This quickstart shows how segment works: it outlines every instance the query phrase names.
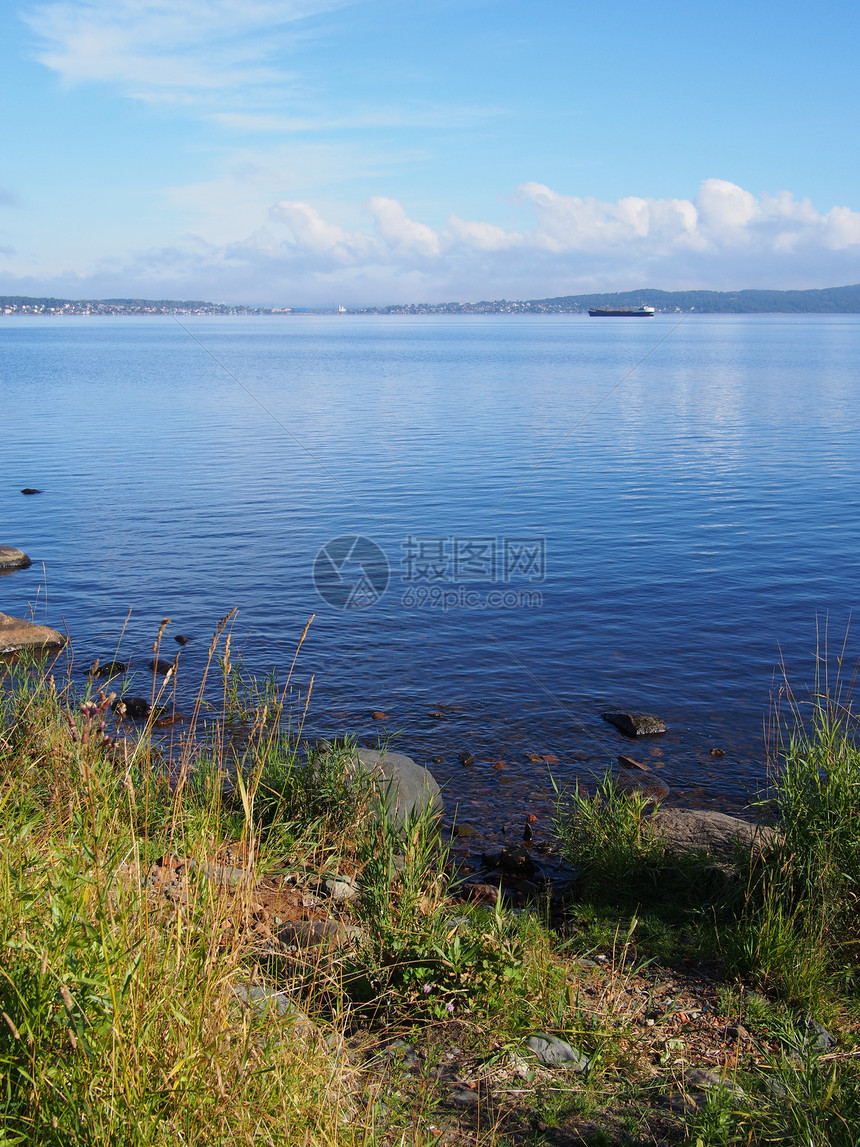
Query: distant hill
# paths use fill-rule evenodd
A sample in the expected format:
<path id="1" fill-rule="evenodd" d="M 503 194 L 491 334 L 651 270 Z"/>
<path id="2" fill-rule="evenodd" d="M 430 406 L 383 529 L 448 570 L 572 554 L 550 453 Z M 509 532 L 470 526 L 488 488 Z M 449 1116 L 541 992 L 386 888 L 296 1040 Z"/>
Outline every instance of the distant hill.
<path id="1" fill-rule="evenodd" d="M 497 301 L 403 304 L 357 310 L 352 313 L 401 314 L 466 313 L 582 313 L 593 307 L 631 307 L 647 305 L 660 312 L 737 313 L 860 313 L 860 284 L 848 286 L 809 290 L 748 290 L 729 292 L 697 290 L 685 291 L 665 291 L 647 288 L 625 292 L 585 294 L 524 301 Z"/>
<path id="2" fill-rule="evenodd" d="M 813 290 L 749 290 L 726 292 L 697 290 L 689 291 L 667 291 L 648 289 L 626 292 L 570 296 L 535 301 L 546 305 L 567 309 L 586 310 L 591 307 L 612 306 L 650 305 L 661 311 L 693 311 L 709 313 L 860 313 L 860 284 Z"/>

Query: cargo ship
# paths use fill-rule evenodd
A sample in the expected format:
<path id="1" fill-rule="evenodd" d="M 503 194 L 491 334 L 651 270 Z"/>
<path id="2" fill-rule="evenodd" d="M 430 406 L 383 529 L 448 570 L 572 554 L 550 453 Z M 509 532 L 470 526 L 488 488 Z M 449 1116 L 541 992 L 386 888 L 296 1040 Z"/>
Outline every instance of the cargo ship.
<path id="1" fill-rule="evenodd" d="M 599 308 L 589 309 L 588 313 L 592 317 L 647 317 L 655 315 L 655 310 L 653 307 L 644 305 L 636 308 Z"/>

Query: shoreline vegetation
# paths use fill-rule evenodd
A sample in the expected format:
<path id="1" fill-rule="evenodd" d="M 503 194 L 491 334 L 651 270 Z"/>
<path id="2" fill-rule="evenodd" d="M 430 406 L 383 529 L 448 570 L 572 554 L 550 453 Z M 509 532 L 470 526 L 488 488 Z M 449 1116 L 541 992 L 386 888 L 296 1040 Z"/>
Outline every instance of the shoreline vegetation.
<path id="1" fill-rule="evenodd" d="M 648 288 L 622 292 L 575 295 L 532 300 L 393 304 L 367 307 L 341 307 L 257 306 L 189 300 L 105 299 L 76 300 L 45 297 L 0 296 L 0 315 L 28 315 L 50 317 L 82 315 L 130 316 L 210 315 L 219 316 L 336 314 L 367 315 L 485 314 L 586 314 L 590 308 L 624 308 L 653 307 L 656 313 L 680 314 L 687 313 L 763 314 L 786 313 L 860 314 L 860 284 L 825 289 L 712 291 L 708 290 L 666 291 Z"/>
<path id="2" fill-rule="evenodd" d="M 848 1147 L 860 1141 L 860 1017 L 857 974 L 860 915 L 860 759 L 856 722 L 838 688 L 791 706 L 772 747 L 769 791 L 760 813 L 772 826 L 726 857 L 671 847 L 655 828 L 654 803 L 641 793 L 621 794 L 608 773 L 593 792 L 558 791 L 554 848 L 574 874 L 564 886 L 540 888 L 525 906 L 514 908 L 502 884 L 461 881 L 434 800 L 399 811 L 349 737 L 310 746 L 302 736 L 310 695 L 289 710 L 290 684 L 249 679 L 231 659 L 229 617 L 220 621 L 209 647 L 205 678 L 222 699 L 214 710 L 200 689 L 176 752 L 166 753 L 155 725 L 176 710 L 170 673 L 155 677 L 145 719 L 131 722 L 109 679 L 91 678 L 84 688 L 57 677 L 59 662 L 23 652 L 0 666 L 0 1144 L 104 1145 L 195 1144 L 496 1145 L 504 1147 L 784 1144 Z M 166 620 L 152 645 L 157 665 Z"/>

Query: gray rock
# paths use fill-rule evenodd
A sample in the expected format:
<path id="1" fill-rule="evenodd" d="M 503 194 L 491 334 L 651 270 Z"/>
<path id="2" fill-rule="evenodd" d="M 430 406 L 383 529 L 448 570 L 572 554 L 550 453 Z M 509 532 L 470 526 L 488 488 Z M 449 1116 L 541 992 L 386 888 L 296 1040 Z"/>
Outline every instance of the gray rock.
<path id="1" fill-rule="evenodd" d="M 561 1065 L 577 1072 L 585 1071 L 589 1065 L 589 1059 L 574 1048 L 568 1042 L 539 1031 L 526 1039 L 526 1045 L 535 1055 L 541 1063 L 548 1066 Z"/>
<path id="2" fill-rule="evenodd" d="M 407 1071 L 409 1071 L 420 1066 L 421 1059 L 414 1046 L 403 1040 L 396 1040 L 385 1050 L 389 1058 L 396 1058 Z"/>
<path id="3" fill-rule="evenodd" d="M 698 851 L 713 857 L 721 863 L 729 865 L 734 863 L 738 846 L 745 849 L 760 848 L 772 844 L 777 838 L 776 830 L 715 811 L 704 810 L 659 809 L 651 819 L 651 826 L 655 834 L 663 839 L 677 852 Z"/>
<path id="4" fill-rule="evenodd" d="M 250 1010 L 259 1015 L 273 1014 L 282 1019 L 288 1019 L 304 1034 L 310 1034 L 313 1030 L 313 1024 L 309 1017 L 298 1007 L 285 991 L 279 992 L 262 985 L 252 984 L 233 985 L 232 990 L 237 999 Z"/>
<path id="5" fill-rule="evenodd" d="M 719 1073 L 708 1069 L 695 1068 L 685 1071 L 685 1083 L 699 1090 L 722 1089 L 738 1098 L 742 1098 L 745 1094 L 742 1088 L 729 1079 Z"/>
<path id="6" fill-rule="evenodd" d="M 694 1114 L 706 1103 L 706 1097 L 704 1093 L 696 1093 L 688 1094 L 681 1091 L 673 1091 L 659 1097 L 658 1103 L 669 1108 L 674 1114 L 685 1116 Z"/>
<path id="7" fill-rule="evenodd" d="M 648 713 L 621 711 L 611 711 L 602 714 L 602 718 L 630 737 L 635 737 L 661 734 L 667 732 L 667 726 L 661 718 Z"/>
<path id="8" fill-rule="evenodd" d="M 0 571 L 4 571 L 28 568 L 32 563 L 30 558 L 22 551 L 14 547 L 4 545 L 0 547 Z"/>
<path id="9" fill-rule="evenodd" d="M 772 1096 L 777 1099 L 786 1099 L 788 1095 L 788 1091 L 782 1080 L 775 1076 L 763 1076 L 762 1081 L 764 1089 Z"/>
<path id="10" fill-rule="evenodd" d="M 203 862 L 199 867 L 206 878 L 216 884 L 228 886 L 243 886 L 253 887 L 256 883 L 256 878 L 253 871 L 235 867 L 209 862 Z M 189 870 L 194 871 L 197 867 L 197 862 L 189 861 Z"/>
<path id="11" fill-rule="evenodd" d="M 300 920 L 285 922 L 278 931 L 278 940 L 287 946 L 302 947 L 314 946 L 327 941 L 339 944 L 357 943 L 366 939 L 365 931 L 358 927 L 340 924 L 333 920 L 317 921 Z"/>
<path id="12" fill-rule="evenodd" d="M 478 1106 L 481 1100 L 481 1097 L 477 1088 L 475 1089 L 463 1089 L 452 1092 L 451 1097 L 452 1102 L 462 1107 L 471 1107 Z"/>
<path id="13" fill-rule="evenodd" d="M 373 749 L 360 748 L 357 752 L 356 768 L 372 778 L 386 807 L 388 815 L 394 824 L 402 827 L 411 815 L 418 815 L 428 812 L 441 817 L 444 809 L 440 788 L 432 774 L 405 754 L 394 752 L 383 752 Z"/>
<path id="14" fill-rule="evenodd" d="M 323 883 L 323 887 L 333 901 L 337 903 L 345 903 L 356 899 L 360 893 L 359 886 L 351 876 L 338 876 L 333 878 L 326 878 Z"/>
<path id="15" fill-rule="evenodd" d="M 27 648 L 36 650 L 62 647 L 66 642 L 65 636 L 52 628 L 15 618 L 0 612 L 0 654 L 12 652 Z"/>
<path id="16" fill-rule="evenodd" d="M 827 1052 L 836 1047 L 837 1041 L 823 1025 L 812 1017 L 806 1017 L 805 1024 L 807 1034 L 804 1041 L 804 1046 L 816 1052 Z"/>

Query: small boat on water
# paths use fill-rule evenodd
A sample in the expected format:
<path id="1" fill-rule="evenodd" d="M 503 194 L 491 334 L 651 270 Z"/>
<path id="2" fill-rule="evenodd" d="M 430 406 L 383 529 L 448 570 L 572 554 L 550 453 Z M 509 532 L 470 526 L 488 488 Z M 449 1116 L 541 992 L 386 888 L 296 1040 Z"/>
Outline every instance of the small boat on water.
<path id="1" fill-rule="evenodd" d="M 621 309 L 611 308 L 599 308 L 589 309 L 589 315 L 592 317 L 647 317 L 655 315 L 655 310 L 653 307 L 644 305 L 637 308 L 625 308 Z"/>

